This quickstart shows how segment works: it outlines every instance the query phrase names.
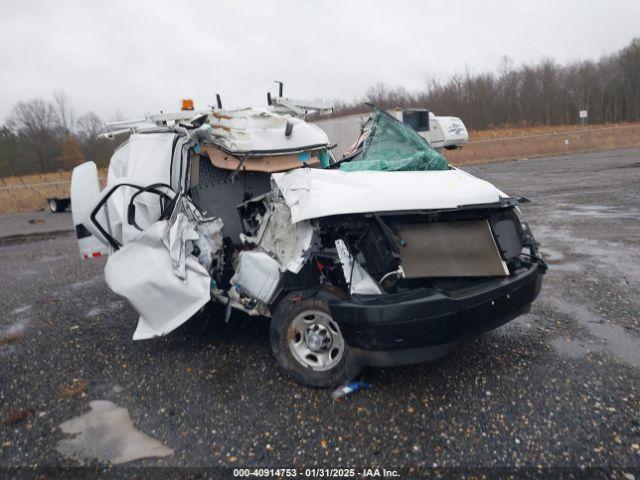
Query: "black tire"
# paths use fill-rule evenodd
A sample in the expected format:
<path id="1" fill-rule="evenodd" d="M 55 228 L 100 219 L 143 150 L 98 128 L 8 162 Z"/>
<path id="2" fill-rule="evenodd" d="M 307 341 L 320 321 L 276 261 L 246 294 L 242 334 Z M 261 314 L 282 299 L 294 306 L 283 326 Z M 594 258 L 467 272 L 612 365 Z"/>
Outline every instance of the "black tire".
<path id="1" fill-rule="evenodd" d="M 331 298 L 337 298 L 333 292 L 324 291 L 312 298 L 305 298 L 303 292 L 292 292 L 281 299 L 272 316 L 270 327 L 270 343 L 273 354 L 279 365 L 299 383 L 311 387 L 322 388 L 335 387 L 353 379 L 361 371 L 361 367 L 355 362 L 347 344 L 345 342 L 342 357 L 338 363 L 330 369 L 319 371 L 303 364 L 292 353 L 289 343 L 292 333 L 291 329 L 293 320 L 305 311 L 321 311 L 331 316 L 327 300 Z"/>

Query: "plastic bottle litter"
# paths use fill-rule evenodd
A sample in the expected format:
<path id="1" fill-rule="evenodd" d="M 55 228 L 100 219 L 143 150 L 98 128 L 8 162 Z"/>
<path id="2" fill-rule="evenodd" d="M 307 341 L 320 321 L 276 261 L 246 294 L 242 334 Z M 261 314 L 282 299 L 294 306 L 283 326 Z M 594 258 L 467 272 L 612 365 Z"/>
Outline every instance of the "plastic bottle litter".
<path id="1" fill-rule="evenodd" d="M 370 388 L 370 384 L 368 382 L 361 380 L 357 381 L 353 381 L 339 387 L 332 392 L 332 398 L 335 400 L 342 398 L 354 392 L 362 389 L 366 389 Z"/>

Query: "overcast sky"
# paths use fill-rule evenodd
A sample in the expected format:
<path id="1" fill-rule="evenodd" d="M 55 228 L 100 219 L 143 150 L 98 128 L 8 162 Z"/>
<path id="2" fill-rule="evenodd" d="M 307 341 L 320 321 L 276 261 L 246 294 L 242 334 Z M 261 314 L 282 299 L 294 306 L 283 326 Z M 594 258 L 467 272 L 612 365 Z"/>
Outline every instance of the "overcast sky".
<path id="1" fill-rule="evenodd" d="M 357 99 L 374 83 L 383 82 L 412 90 L 422 88 L 428 75 L 444 79 L 469 67 L 472 71 L 495 70 L 504 54 L 512 58 L 516 65 L 551 57 L 560 62 L 599 57 L 622 48 L 635 36 L 640 36 L 640 0 L 468 0 L 440 1 L 383 0 L 161 1 L 16 0 L 3 2 L 0 18 L 0 120 L 4 120 L 15 102 L 35 97 L 51 98 L 55 89 L 62 89 L 69 95 L 77 114 L 90 109 L 107 118 L 117 110 L 130 117 L 165 110 L 178 110 L 178 98 L 193 97 L 197 107 L 212 103 L 218 91 L 225 107 L 264 105 L 267 89 L 275 90 L 274 80 L 285 80 L 285 95 L 302 99 Z"/>

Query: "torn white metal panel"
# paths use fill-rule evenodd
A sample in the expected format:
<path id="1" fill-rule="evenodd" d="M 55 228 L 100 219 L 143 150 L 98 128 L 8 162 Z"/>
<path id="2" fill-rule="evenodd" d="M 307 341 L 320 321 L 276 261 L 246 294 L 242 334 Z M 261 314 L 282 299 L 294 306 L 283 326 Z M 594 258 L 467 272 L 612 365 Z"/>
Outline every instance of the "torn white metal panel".
<path id="1" fill-rule="evenodd" d="M 118 242 L 123 243 L 123 223 L 125 223 L 126 213 L 124 209 L 125 193 L 124 189 L 117 189 L 108 200 L 106 208 L 108 213 L 109 221 L 110 233 Z M 117 184 L 120 179 L 126 178 L 129 152 L 129 142 L 127 141 L 118 147 L 111 158 L 109 165 L 107 176 L 107 181 L 105 190 Z"/>
<path id="2" fill-rule="evenodd" d="M 191 145 L 191 141 L 188 135 L 184 134 L 185 135 L 176 135 L 173 147 L 173 157 L 170 162 L 171 179 L 169 183 L 173 190 L 177 192 L 186 192 L 189 186 L 190 179 L 188 174 L 189 168 L 189 148 Z"/>
<path id="3" fill-rule="evenodd" d="M 130 183 L 144 187 L 158 183 L 169 184 L 177 192 L 186 176 L 188 136 L 171 131 L 154 133 L 132 134 L 127 142 L 120 147 L 113 155 L 108 172 L 107 189 L 126 179 L 126 183 Z M 122 187 L 113 194 L 107 203 L 110 222 L 114 231 L 113 236 L 123 244 L 133 240 L 139 236 L 140 231 L 126 222 L 128 205 L 132 195 L 139 191 L 130 187 Z M 159 219 L 161 213 L 159 197 L 153 193 L 146 192 L 137 196 L 134 201 L 136 209 L 136 221 L 143 230 Z"/>
<path id="4" fill-rule="evenodd" d="M 126 163 L 126 172 L 125 176 L 142 185 L 147 185 L 160 182 L 169 184 L 174 140 L 176 135 L 173 131 L 165 133 L 155 133 L 133 134 L 129 137 L 128 148 L 122 152 L 122 156 L 126 155 L 126 159 L 121 159 L 121 162 Z"/>
<path id="5" fill-rule="evenodd" d="M 100 188 L 97 168 L 95 162 L 86 162 L 74 168 L 72 175 L 71 190 L 70 188 L 72 217 L 78 243 L 81 258 L 92 258 L 97 256 L 106 255 L 108 252 L 108 247 L 100 238 L 91 233 L 90 227 L 91 223 L 87 218 L 95 206 L 95 201 L 99 196 Z M 105 214 L 101 213 L 98 218 L 105 221 Z M 103 222 L 108 224 L 108 220 Z"/>
<path id="6" fill-rule="evenodd" d="M 293 254 L 285 265 L 286 269 L 294 273 L 298 273 L 307 261 L 307 252 L 311 245 L 315 230 L 308 221 L 303 221 L 295 223 L 295 228 L 296 242 Z"/>
<path id="7" fill-rule="evenodd" d="M 187 256 L 192 250 L 193 242 L 197 240 L 199 236 L 194 224 L 192 224 L 184 213 L 178 213 L 174 222 L 170 224 L 168 235 L 162 240 L 170 253 L 174 275 L 183 280 L 186 278 L 186 266 Z"/>
<path id="8" fill-rule="evenodd" d="M 327 146 L 329 142 L 327 135 L 318 127 L 302 120 L 288 115 L 281 115 L 258 108 L 248 108 L 244 109 L 215 112 L 209 115 L 209 123 L 212 128 L 212 142 L 231 152 L 252 154 L 261 152 L 306 150 L 310 147 L 322 148 Z M 293 128 L 289 135 L 284 135 L 288 122 Z"/>
<path id="9" fill-rule="evenodd" d="M 350 287 L 350 294 L 382 294 L 381 290 L 375 281 L 357 261 L 352 256 L 343 240 L 339 239 L 335 241 L 337 253 L 341 263 L 346 282 Z"/>
<path id="10" fill-rule="evenodd" d="M 291 210 L 293 222 L 334 215 L 373 212 L 455 208 L 468 205 L 495 203 L 500 200 L 500 192 L 490 183 L 454 169 L 442 171 L 400 171 L 396 172 L 374 171 L 345 172 L 337 170 L 327 170 L 304 168 L 282 173 L 273 173 L 272 177 Z"/>
<path id="11" fill-rule="evenodd" d="M 112 291 L 126 298 L 140 314 L 138 326 L 134 334 L 133 340 L 146 339 L 167 334 L 185 322 L 202 308 L 210 299 L 210 290 L 211 278 L 203 266 L 191 255 L 187 256 L 185 262 L 185 279 L 181 279 L 174 275 L 171 256 L 164 242 L 168 235 L 170 226 L 168 221 L 158 221 L 148 228 L 135 240 L 125 245 L 109 257 L 105 267 L 105 280 Z"/>
<path id="12" fill-rule="evenodd" d="M 289 270 L 293 273 L 298 273 L 306 261 L 306 253 L 310 246 L 314 234 L 314 230 L 310 223 L 305 221 L 294 224 L 291 219 L 291 211 L 284 201 L 280 198 L 273 199 L 273 194 L 264 196 L 266 211 L 255 237 L 246 238 L 246 240 L 255 243 L 259 248 L 272 255 L 280 264 L 281 271 Z"/>
<path id="13" fill-rule="evenodd" d="M 223 223 L 220 218 L 205 218 L 195 205 L 186 197 L 179 194 L 175 201 L 174 208 L 169 219 L 170 226 L 169 235 L 165 240 L 165 245 L 170 251 L 174 265 L 175 273 L 183 279 L 184 262 L 187 255 L 192 254 L 196 256 L 199 262 L 209 272 L 214 259 L 218 257 L 223 247 L 223 239 L 222 235 Z"/>
<path id="14" fill-rule="evenodd" d="M 199 222 L 196 228 L 199 234 L 199 236 L 195 243 L 199 250 L 198 258 L 198 262 L 203 265 L 209 272 L 214 259 L 219 256 L 223 246 L 223 234 L 222 236 L 223 223 L 220 218 L 213 218 Z"/>
<path id="15" fill-rule="evenodd" d="M 266 304 L 270 302 L 278 284 L 280 277 L 280 264 L 266 253 L 254 250 L 240 252 L 239 257 L 238 266 L 235 274 L 231 280 L 231 284 L 240 288 L 242 292 L 251 297 L 257 299 Z"/>

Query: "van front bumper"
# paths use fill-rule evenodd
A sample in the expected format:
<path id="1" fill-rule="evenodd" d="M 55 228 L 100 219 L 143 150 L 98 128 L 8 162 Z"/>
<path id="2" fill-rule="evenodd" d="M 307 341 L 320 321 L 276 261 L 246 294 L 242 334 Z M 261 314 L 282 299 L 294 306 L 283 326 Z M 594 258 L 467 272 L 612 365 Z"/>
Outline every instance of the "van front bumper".
<path id="1" fill-rule="evenodd" d="M 443 356 L 457 344 L 500 326 L 530 310 L 531 304 L 540 292 L 543 274 L 547 266 L 540 262 L 514 272 L 508 277 L 489 280 L 477 286 L 448 292 L 429 288 L 419 288 L 392 294 L 376 295 L 353 295 L 349 300 L 329 302 L 332 316 L 338 323 L 345 339 L 360 364 L 380 367 L 416 363 L 435 360 Z"/>

